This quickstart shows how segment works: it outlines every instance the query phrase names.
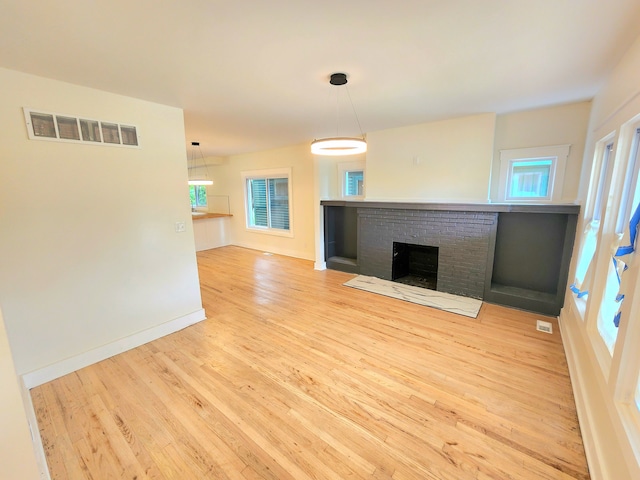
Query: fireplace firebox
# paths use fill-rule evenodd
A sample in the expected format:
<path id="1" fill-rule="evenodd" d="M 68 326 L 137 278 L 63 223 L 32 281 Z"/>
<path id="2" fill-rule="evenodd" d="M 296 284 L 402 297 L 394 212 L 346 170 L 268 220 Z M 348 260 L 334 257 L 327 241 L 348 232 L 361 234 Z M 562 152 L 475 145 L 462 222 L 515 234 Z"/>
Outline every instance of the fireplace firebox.
<path id="1" fill-rule="evenodd" d="M 439 247 L 412 244 L 397 242 L 393 242 L 392 281 L 434 290 L 437 290 L 438 256 Z"/>

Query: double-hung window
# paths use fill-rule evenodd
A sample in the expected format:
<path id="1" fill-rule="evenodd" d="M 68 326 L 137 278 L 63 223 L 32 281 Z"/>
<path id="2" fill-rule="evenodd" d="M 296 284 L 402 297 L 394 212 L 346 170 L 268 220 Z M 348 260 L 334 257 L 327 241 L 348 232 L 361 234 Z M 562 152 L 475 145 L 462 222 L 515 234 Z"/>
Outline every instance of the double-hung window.
<path id="1" fill-rule="evenodd" d="M 619 251 L 619 247 L 624 247 L 623 243 L 630 242 L 628 238 L 623 242 L 625 231 L 630 229 L 630 220 L 638 208 L 640 201 L 640 184 L 638 180 L 640 133 L 640 128 L 636 128 L 632 142 L 625 173 L 617 216 L 613 243 L 610 250 L 612 255 L 611 260 L 608 264 L 607 275 L 597 323 L 599 333 L 611 354 L 617 338 L 619 317 L 618 312 L 621 306 L 621 302 L 624 298 L 620 291 L 621 280 L 626 269 L 625 262 L 629 262 L 633 248 L 628 252 Z"/>
<path id="2" fill-rule="evenodd" d="M 599 142 L 596 149 L 595 161 L 593 166 L 585 215 L 585 228 L 580 246 L 574 283 L 571 288 L 579 297 L 586 297 L 592 282 L 595 269 L 594 256 L 598 241 L 602 216 L 604 212 L 605 203 L 604 199 L 609 182 L 613 163 L 613 138 L 607 138 Z"/>
<path id="3" fill-rule="evenodd" d="M 291 213 L 291 174 L 290 169 L 274 169 L 270 170 L 243 172 L 242 176 L 244 184 L 246 213 L 246 225 L 248 229 L 259 232 L 281 235 L 292 236 Z"/>

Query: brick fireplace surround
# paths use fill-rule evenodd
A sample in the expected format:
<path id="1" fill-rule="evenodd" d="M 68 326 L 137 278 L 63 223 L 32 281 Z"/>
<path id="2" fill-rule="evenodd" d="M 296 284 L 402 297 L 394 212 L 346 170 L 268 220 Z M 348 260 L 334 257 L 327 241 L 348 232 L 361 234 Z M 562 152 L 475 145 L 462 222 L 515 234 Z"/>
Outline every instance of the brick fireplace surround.
<path id="1" fill-rule="evenodd" d="M 481 299 L 483 295 L 491 233 L 497 221 L 497 213 L 407 210 L 364 208 L 358 210 L 359 228 L 359 243 L 358 260 L 361 274 L 391 280 L 394 241 L 419 245 L 439 247 L 438 262 L 438 290 L 445 292 Z"/>
<path id="2" fill-rule="evenodd" d="M 325 219 L 325 250 L 327 267 L 392 280 L 393 242 L 439 247 L 437 282 L 437 290 L 548 314 L 558 315 L 563 302 L 579 209 L 579 205 L 536 205 L 369 202 L 322 201 Z"/>

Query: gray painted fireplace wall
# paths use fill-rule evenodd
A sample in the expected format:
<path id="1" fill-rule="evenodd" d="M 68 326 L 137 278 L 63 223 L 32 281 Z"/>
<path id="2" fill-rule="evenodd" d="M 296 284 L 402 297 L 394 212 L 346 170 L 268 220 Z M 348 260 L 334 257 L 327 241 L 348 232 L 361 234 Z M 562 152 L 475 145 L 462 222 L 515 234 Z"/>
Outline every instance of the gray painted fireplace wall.
<path id="1" fill-rule="evenodd" d="M 573 205 L 458 204 L 326 201 L 320 202 L 324 208 L 325 248 L 327 267 L 348 272 L 392 280 L 393 242 L 439 247 L 437 290 L 550 315 L 558 315 L 563 304 L 580 206 Z"/>
<path id="2" fill-rule="evenodd" d="M 358 260 L 361 274 L 391 280 L 393 253 L 393 241 L 419 245 L 439 247 L 437 284 L 439 291 L 481 299 L 483 296 L 491 233 L 497 221 L 497 213 L 403 210 L 358 208 L 359 228 L 359 245 Z"/>

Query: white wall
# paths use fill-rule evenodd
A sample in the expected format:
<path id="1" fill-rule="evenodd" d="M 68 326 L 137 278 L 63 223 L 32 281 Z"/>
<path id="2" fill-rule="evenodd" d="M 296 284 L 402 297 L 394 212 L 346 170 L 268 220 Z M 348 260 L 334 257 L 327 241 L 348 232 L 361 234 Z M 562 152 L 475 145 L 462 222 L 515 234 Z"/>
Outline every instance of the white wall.
<path id="1" fill-rule="evenodd" d="M 338 199 L 341 197 L 340 188 L 341 183 L 338 177 L 339 173 L 338 165 L 346 160 L 344 157 L 319 156 L 314 156 L 313 164 L 314 166 L 314 208 L 313 212 L 315 228 L 315 259 L 314 268 L 318 270 L 326 270 L 324 232 L 324 211 L 320 204 L 321 200 Z M 366 154 L 359 154 L 361 155 L 349 156 L 347 161 L 366 162 Z"/>
<path id="2" fill-rule="evenodd" d="M 4 321 L 0 310 L 0 383 L 1 387 L 0 392 L 0 477 L 5 480 L 35 480 L 39 478 L 38 466 L 31 441 L 30 432 L 26 415 L 21 396 L 19 382 L 15 371 L 9 344 L 6 334 Z"/>
<path id="3" fill-rule="evenodd" d="M 607 81 L 593 101 L 592 127 L 593 131 L 599 128 L 614 115 L 621 109 L 633 102 L 637 101 L 637 97 L 640 93 L 638 86 L 638 78 L 640 67 L 638 60 L 640 56 L 640 39 L 636 39 L 624 56 L 611 73 Z"/>
<path id="4" fill-rule="evenodd" d="M 600 298 L 597 291 L 590 291 L 586 306 L 568 291 L 560 319 L 560 323 L 571 374 L 582 431 L 592 479 L 640 479 L 640 436 L 632 440 L 628 433 L 635 430 L 636 436 L 640 431 L 638 424 L 626 431 L 630 425 L 625 416 L 627 397 L 633 390 L 638 380 L 638 345 L 640 341 L 640 287 L 626 292 L 623 306 L 623 315 L 613 356 L 604 363 L 596 324 Z M 611 133 L 617 137 L 623 125 L 640 113 L 640 36 L 612 72 L 593 102 L 578 198 L 580 204 L 585 205 L 596 144 L 598 140 Z M 592 286 L 605 284 L 607 266 L 611 263 L 611 242 L 614 222 L 607 211 L 601 228 L 603 233 L 596 256 L 598 268 Z M 640 270 L 636 264 L 623 275 L 631 279 L 631 284 L 640 285 Z M 569 279 L 574 278 L 579 244 L 575 245 Z M 609 204 L 612 198 L 619 198 L 621 192 L 614 188 L 606 200 Z M 582 217 L 577 231 L 581 232 L 586 219 Z M 624 161 L 616 153 L 615 164 Z"/>
<path id="5" fill-rule="evenodd" d="M 2 266 L 0 270 L 0 302 L 3 307 L 7 332 L 18 374 L 32 372 L 190 315 L 202 315 L 201 302 L 188 195 L 183 115 L 181 110 L 4 69 L 0 69 L 0 239 Z M 32 140 L 28 140 L 22 107 L 134 124 L 138 127 L 141 148 L 137 149 Z M 185 222 L 187 232 L 175 233 L 175 222 Z"/>
<path id="6" fill-rule="evenodd" d="M 499 149 L 570 143 L 572 147 L 564 180 L 563 201 L 574 201 L 577 194 L 590 102 L 571 104 L 499 116 L 490 113 L 373 132 L 367 135 L 368 153 L 352 157 L 310 157 L 308 144 L 227 158 L 218 165 L 209 165 L 209 171 L 215 184 L 208 188 L 209 194 L 229 195 L 233 217 L 225 242 L 305 258 L 315 258 L 317 268 L 323 263 L 323 223 L 319 202 L 324 199 L 340 199 L 338 175 L 338 165 L 344 161 L 365 160 L 365 201 L 428 201 L 488 202 L 490 185 L 497 190 L 499 171 Z M 294 204 L 296 237 L 305 236 L 295 240 L 246 232 L 244 221 L 244 200 L 240 175 L 241 170 L 283 167 L 294 166 Z M 308 249 L 315 242 L 315 253 Z"/>
<path id="7" fill-rule="evenodd" d="M 228 157 L 222 164 L 208 167 L 215 185 L 208 187 L 208 195 L 228 195 L 231 215 L 226 238 L 230 244 L 311 260 L 315 259 L 315 237 L 316 231 L 314 219 L 315 203 L 314 198 L 315 186 L 314 165 L 309 143 L 276 149 Z M 278 168 L 291 168 L 292 206 L 293 238 L 249 231 L 246 227 L 244 192 L 242 171 L 273 169 Z"/>
<path id="8" fill-rule="evenodd" d="M 573 203 L 578 197 L 578 193 L 591 105 L 591 101 L 586 101 L 500 115 L 496 119 L 495 139 L 491 181 L 491 192 L 490 197 L 492 201 L 499 201 L 498 195 L 500 176 L 500 150 L 571 144 L 570 152 L 566 164 L 561 201 L 567 203 Z"/>
<path id="9" fill-rule="evenodd" d="M 367 133 L 368 152 L 366 158 L 366 200 L 378 200 L 484 202 L 488 200 L 488 189 L 493 150 L 495 123 L 496 115 L 490 113 Z"/>

